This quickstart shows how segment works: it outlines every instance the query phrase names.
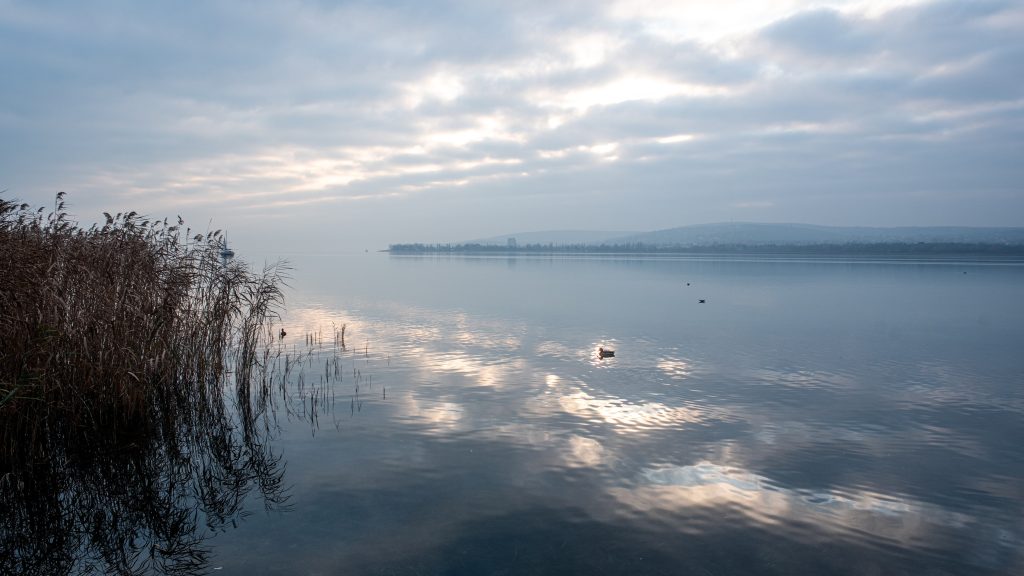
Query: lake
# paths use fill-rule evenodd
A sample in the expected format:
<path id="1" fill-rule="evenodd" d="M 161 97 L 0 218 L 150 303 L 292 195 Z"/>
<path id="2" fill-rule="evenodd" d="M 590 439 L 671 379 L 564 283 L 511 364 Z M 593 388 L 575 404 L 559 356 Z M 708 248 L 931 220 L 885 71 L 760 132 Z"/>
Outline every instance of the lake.
<path id="1" fill-rule="evenodd" d="M 214 574 L 231 574 L 1024 574 L 1024 267 L 1019 264 L 857 259 L 399 256 L 359 253 L 295 255 L 283 346 L 317 351 L 303 366 L 302 386 L 288 390 L 273 445 L 285 464 L 290 507 L 266 512 L 255 495 L 247 504 L 250 515 L 212 539 Z M 615 349 L 615 357 L 599 358 L 598 347 Z"/>

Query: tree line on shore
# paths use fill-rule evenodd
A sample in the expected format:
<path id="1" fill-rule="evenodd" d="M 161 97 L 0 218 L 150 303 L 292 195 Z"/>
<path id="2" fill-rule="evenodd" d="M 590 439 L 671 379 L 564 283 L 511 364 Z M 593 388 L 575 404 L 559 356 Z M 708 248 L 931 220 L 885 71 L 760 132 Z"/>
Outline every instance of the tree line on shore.
<path id="1" fill-rule="evenodd" d="M 1002 257 L 1015 256 L 1024 257 L 1024 244 L 960 242 L 849 242 L 845 243 L 780 244 L 771 243 L 753 244 L 664 245 L 639 243 L 607 244 L 523 244 L 515 246 L 473 243 L 445 243 L 425 244 L 421 243 L 391 244 L 387 251 L 393 254 L 653 254 L 676 255 L 728 254 L 745 255 L 886 255 L 969 255 Z"/>

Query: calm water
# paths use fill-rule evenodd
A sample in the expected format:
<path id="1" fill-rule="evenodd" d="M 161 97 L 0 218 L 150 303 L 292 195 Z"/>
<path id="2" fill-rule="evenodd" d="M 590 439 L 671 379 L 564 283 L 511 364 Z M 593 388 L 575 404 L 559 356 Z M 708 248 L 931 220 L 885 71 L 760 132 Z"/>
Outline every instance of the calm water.
<path id="1" fill-rule="evenodd" d="M 292 509 L 265 514 L 254 497 L 249 518 L 212 540 L 216 574 L 1024 574 L 1024 266 L 953 263 L 679 259 L 395 257 L 362 254 L 296 256 L 285 343 L 301 349 L 306 333 L 322 334 L 324 352 L 304 367 L 306 387 L 289 395 L 293 416 L 284 418 L 276 445 L 286 462 Z M 333 338 L 345 324 L 346 349 L 339 352 Z M 597 358 L 598 346 L 616 349 L 615 358 Z"/>

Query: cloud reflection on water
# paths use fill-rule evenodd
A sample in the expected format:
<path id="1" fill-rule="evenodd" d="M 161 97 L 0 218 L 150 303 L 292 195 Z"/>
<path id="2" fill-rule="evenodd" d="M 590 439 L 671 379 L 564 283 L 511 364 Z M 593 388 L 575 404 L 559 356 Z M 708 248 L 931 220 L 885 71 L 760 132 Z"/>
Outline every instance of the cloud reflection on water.
<path id="1" fill-rule="evenodd" d="M 657 368 L 667 376 L 672 379 L 677 380 L 681 380 L 685 379 L 691 375 L 693 371 L 691 363 L 685 360 L 674 358 L 668 358 L 666 357 L 658 361 Z"/>
<path id="2" fill-rule="evenodd" d="M 964 528 L 976 521 L 973 517 L 904 496 L 886 494 L 853 488 L 829 490 L 805 490 L 785 487 L 769 478 L 752 472 L 741 467 L 702 461 L 694 464 L 643 468 L 631 487 L 613 487 L 611 491 L 620 503 L 629 508 L 649 514 L 680 513 L 699 508 L 719 508 L 737 511 L 751 520 L 762 525 L 790 524 L 795 522 L 834 532 L 893 541 L 905 546 L 918 546 L 927 541 L 927 534 L 937 528 Z M 705 528 L 698 525 L 692 528 L 698 531 Z"/>
<path id="3" fill-rule="evenodd" d="M 708 419 L 699 409 L 684 407 L 674 407 L 658 402 L 639 402 L 613 397 L 598 398 L 580 388 L 574 390 L 566 390 L 559 393 L 559 404 L 562 409 L 585 420 L 602 422 L 610 424 L 620 433 L 641 432 L 648 429 L 663 428 L 676 428 L 683 424 L 700 423 Z"/>
<path id="4" fill-rule="evenodd" d="M 580 466 L 594 468 L 603 465 L 609 464 L 612 460 L 612 455 L 601 443 L 594 439 L 573 434 L 569 436 L 567 443 L 568 449 L 566 455 L 566 464 L 569 466 Z"/>
<path id="5" fill-rule="evenodd" d="M 442 353 L 424 348 L 412 348 L 407 351 L 417 369 L 424 374 L 460 374 L 476 385 L 492 388 L 503 387 L 513 380 L 512 375 L 523 371 L 526 367 L 525 360 L 515 358 L 501 359 L 496 361 L 486 359 L 482 356 L 461 350 L 454 350 Z"/>
<path id="6" fill-rule="evenodd" d="M 461 404 L 455 402 L 441 401 L 426 401 L 411 395 L 406 394 L 401 396 L 398 410 L 404 418 L 415 420 L 428 424 L 435 433 L 442 432 L 452 432 L 464 428 L 464 421 L 465 407 Z"/>
<path id="7" fill-rule="evenodd" d="M 983 450 L 1002 446 L 957 428 L 956 416 L 979 407 L 984 396 L 969 386 L 971 374 L 947 370 L 939 358 L 928 364 L 915 357 L 825 366 L 796 353 L 814 342 L 786 335 L 789 348 L 765 351 L 762 343 L 739 339 L 724 353 L 719 343 L 613 333 L 616 338 L 600 339 L 601 330 L 552 328 L 541 319 L 534 323 L 454 310 L 382 302 L 348 312 L 341 309 L 300 312 L 303 326 L 346 322 L 360 345 L 367 338 L 391 356 L 387 416 L 374 423 L 382 437 L 413 438 L 423 455 L 418 478 L 391 474 L 401 466 L 399 447 L 391 467 L 371 472 L 371 485 L 419 492 L 423 478 L 450 478 L 452 468 L 472 478 L 481 498 L 509 483 L 522 490 L 522 498 L 562 513 L 560 506 L 599 522 L 627 522 L 704 535 L 721 529 L 722 517 L 739 518 L 738 526 L 779 532 L 797 542 L 845 541 L 860 546 L 942 547 L 958 551 L 948 538 L 1009 526 L 1000 516 L 987 528 L 981 525 L 990 514 L 957 501 L 963 490 L 1004 502 L 1020 502 L 1013 476 L 992 474 L 1013 466 L 989 464 L 985 474 L 957 471 L 940 481 L 905 472 L 901 461 L 928 449 L 927 461 L 940 471 L 977 462 Z M 488 453 L 486 470 L 459 458 L 471 448 Z M 596 346 L 613 342 L 622 353 L 610 361 L 596 359 Z M 487 503 L 490 515 L 510 512 L 507 503 Z M 941 462 L 953 455 L 964 459 L 949 466 Z"/>

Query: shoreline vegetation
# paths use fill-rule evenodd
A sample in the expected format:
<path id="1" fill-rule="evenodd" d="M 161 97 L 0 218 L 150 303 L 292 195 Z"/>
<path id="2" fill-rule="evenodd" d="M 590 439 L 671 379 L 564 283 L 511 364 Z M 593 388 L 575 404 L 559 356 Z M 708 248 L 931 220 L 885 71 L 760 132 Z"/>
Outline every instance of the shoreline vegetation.
<path id="1" fill-rule="evenodd" d="M 847 243 L 816 243 L 810 244 L 764 243 L 681 245 L 667 245 L 636 243 L 612 244 L 526 244 L 514 246 L 476 243 L 444 244 L 391 244 L 386 252 L 398 255 L 462 254 L 471 255 L 607 255 L 722 256 L 792 256 L 815 257 L 941 257 L 945 256 L 991 258 L 1024 258 L 1024 244 L 1007 243 L 955 242 L 851 242 Z"/>
<path id="2" fill-rule="evenodd" d="M 105 216 L 105 223 L 85 228 L 69 219 L 61 192 L 50 212 L 0 197 L 0 412 L 0 573 L 189 573 L 204 569 L 210 554 L 203 541 L 241 519 L 246 495 L 256 490 L 270 510 L 288 499 L 282 486 L 283 464 L 269 446 L 276 424 L 271 392 L 284 385 L 274 379 L 273 324 L 283 303 L 284 264 L 276 264 L 254 272 L 246 264 L 222 258 L 221 232 L 198 233 L 178 223 L 148 219 L 133 212 Z"/>

